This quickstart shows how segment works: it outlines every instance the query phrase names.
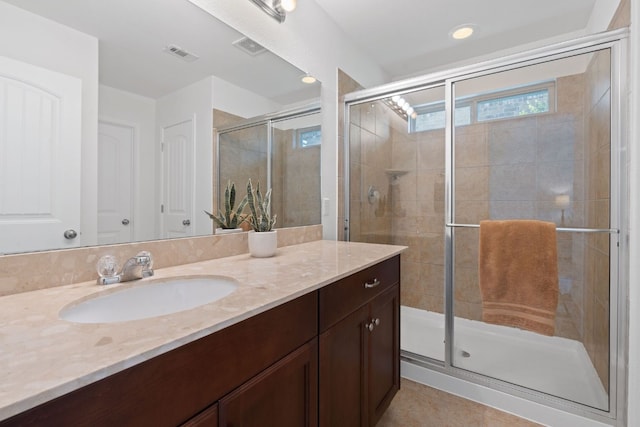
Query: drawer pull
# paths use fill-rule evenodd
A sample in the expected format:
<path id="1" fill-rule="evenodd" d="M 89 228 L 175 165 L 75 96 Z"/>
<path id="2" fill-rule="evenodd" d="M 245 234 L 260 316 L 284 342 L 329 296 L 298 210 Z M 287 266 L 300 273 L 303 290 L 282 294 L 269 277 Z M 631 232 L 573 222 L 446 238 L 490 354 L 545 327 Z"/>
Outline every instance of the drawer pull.
<path id="1" fill-rule="evenodd" d="M 368 289 L 377 287 L 378 286 L 381 284 L 380 280 L 376 278 L 375 278 L 370 282 L 365 282 L 364 284 L 364 288 Z"/>
<path id="2" fill-rule="evenodd" d="M 377 326 L 381 325 L 380 324 L 380 320 L 379 318 L 375 318 L 374 320 L 373 318 L 373 323 Z"/>
<path id="3" fill-rule="evenodd" d="M 370 332 L 372 332 L 375 326 L 373 322 L 365 324 L 365 329 L 366 329 Z"/>

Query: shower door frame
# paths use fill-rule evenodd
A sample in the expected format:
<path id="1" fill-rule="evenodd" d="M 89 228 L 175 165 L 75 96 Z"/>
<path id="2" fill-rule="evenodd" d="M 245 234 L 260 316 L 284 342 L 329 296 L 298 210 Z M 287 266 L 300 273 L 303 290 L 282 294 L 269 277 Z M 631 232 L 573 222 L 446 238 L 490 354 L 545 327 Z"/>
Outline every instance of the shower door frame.
<path id="1" fill-rule="evenodd" d="M 247 129 L 252 127 L 266 125 L 267 133 L 267 189 L 272 188 L 272 178 L 273 124 L 285 120 L 321 113 L 321 108 L 320 103 L 316 102 L 298 108 L 290 109 L 242 120 L 231 125 L 214 128 L 215 138 L 215 166 L 218 190 L 215 194 L 214 201 L 214 206 L 217 206 L 222 198 L 223 186 L 221 185 L 220 166 L 220 136 L 232 132 Z"/>
<path id="2" fill-rule="evenodd" d="M 344 99 L 343 175 L 344 179 L 344 239 L 349 241 L 350 201 L 349 166 L 350 106 L 407 93 L 441 86 L 445 87 L 445 205 L 445 331 L 445 361 L 441 361 L 427 358 L 413 353 L 403 352 L 403 360 L 464 380 L 568 412 L 606 423 L 622 423 L 626 401 L 627 349 L 627 327 L 629 318 L 626 302 L 629 284 L 626 273 L 628 262 L 627 247 L 628 225 L 626 154 L 628 129 L 626 124 L 628 116 L 626 104 L 628 29 L 619 29 L 531 50 L 499 59 L 431 74 L 347 94 Z M 453 277 L 455 228 L 475 225 L 454 223 L 454 140 L 455 134 L 453 102 L 455 98 L 454 88 L 455 82 L 582 54 L 592 53 L 603 49 L 610 49 L 611 80 L 610 143 L 611 156 L 610 183 L 610 229 L 559 228 L 559 231 L 584 232 L 608 232 L 610 236 L 610 268 L 609 359 L 608 410 L 602 410 L 459 368 L 453 365 L 454 329 L 454 284 Z"/>

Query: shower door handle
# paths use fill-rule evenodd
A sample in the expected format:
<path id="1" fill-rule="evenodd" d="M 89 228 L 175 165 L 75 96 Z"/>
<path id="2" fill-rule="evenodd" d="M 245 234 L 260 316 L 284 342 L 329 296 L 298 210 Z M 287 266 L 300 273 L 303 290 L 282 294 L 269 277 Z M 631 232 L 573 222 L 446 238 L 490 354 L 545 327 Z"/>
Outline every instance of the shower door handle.
<path id="1" fill-rule="evenodd" d="M 365 282 L 364 284 L 364 288 L 368 289 L 377 287 L 378 286 L 381 284 L 380 280 L 376 278 L 375 278 L 370 282 Z"/>

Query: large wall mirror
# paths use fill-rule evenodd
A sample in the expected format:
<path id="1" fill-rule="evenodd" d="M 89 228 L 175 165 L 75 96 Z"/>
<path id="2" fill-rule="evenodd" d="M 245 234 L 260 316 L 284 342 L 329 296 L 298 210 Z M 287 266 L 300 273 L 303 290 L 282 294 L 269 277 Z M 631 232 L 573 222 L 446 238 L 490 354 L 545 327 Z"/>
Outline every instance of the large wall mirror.
<path id="1" fill-rule="evenodd" d="M 216 208 L 219 177 L 213 128 L 280 111 L 286 111 L 317 103 L 320 95 L 320 83 L 304 84 L 300 78 L 306 74 L 186 0 L 112 0 L 108 1 L 64 0 L 1 0 L 0 5 L 0 254 L 212 234 L 213 224 L 205 212 Z M 295 151 L 300 132 L 311 131 L 313 126 L 293 127 L 284 122 L 278 125 L 289 144 L 280 144 L 291 169 L 304 150 L 304 163 L 319 147 Z M 299 222 L 291 218 L 279 226 L 306 225 L 320 219 L 318 202 L 316 215 L 307 212 Z M 319 173 L 306 191 L 298 186 L 297 190 L 319 202 Z M 225 168 L 245 168 L 243 157 L 221 159 Z M 275 163 L 268 167 L 278 173 L 284 167 Z M 236 183 L 243 190 L 246 182 Z"/>

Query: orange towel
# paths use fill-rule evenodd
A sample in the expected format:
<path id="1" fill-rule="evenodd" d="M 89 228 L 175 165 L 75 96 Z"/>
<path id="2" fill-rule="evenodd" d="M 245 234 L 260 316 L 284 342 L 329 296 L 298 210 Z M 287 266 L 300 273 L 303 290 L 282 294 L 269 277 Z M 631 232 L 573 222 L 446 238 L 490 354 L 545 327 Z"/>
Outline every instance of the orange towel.
<path id="1" fill-rule="evenodd" d="M 483 322 L 517 327 L 552 336 L 555 329 L 555 317 L 558 301 L 558 277 L 556 231 L 554 223 L 531 220 L 510 220 L 506 221 L 480 221 L 479 269 L 479 282 L 483 305 Z"/>

